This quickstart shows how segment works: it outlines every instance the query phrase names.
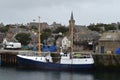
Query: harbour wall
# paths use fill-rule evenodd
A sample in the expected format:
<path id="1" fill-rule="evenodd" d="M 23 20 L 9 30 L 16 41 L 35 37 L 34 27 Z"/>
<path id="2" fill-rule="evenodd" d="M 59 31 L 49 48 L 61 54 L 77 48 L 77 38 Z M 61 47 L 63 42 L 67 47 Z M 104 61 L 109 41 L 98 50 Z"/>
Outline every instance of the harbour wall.
<path id="1" fill-rule="evenodd" d="M 17 51 L 10 51 L 4 50 L 0 50 L 0 65 L 3 66 L 16 66 L 17 65 L 16 56 L 18 53 Z"/>
<path id="2" fill-rule="evenodd" d="M 95 53 L 93 54 L 92 55 L 94 59 L 95 64 L 94 65 L 95 69 L 120 69 L 120 55 L 112 54 L 100 54 L 96 53 L 95 55 Z M 15 50 L 17 51 L 13 50 L 14 51 L 10 50 L 0 50 L 0 60 L 1 66 L 17 66 L 17 64 L 16 55 L 21 52 L 27 52 L 25 51 L 19 51 Z M 52 55 L 55 57 L 60 56 L 58 55 L 60 54 L 56 53 Z M 26 51 L 31 53 L 33 52 L 31 51 Z"/>
<path id="3" fill-rule="evenodd" d="M 94 63 L 95 69 L 99 70 L 103 69 L 102 70 L 104 69 L 105 70 L 120 70 L 120 55 L 116 54 L 93 54 L 93 56 L 95 64 Z"/>

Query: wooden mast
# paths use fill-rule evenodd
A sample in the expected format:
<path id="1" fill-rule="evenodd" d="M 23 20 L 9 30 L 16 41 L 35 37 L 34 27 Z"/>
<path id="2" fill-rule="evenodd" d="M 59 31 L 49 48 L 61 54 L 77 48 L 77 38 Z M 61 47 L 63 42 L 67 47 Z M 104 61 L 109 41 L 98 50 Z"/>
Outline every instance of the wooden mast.
<path id="1" fill-rule="evenodd" d="M 38 26 L 38 55 L 41 54 L 41 39 L 40 26 L 40 16 L 37 18 L 39 19 Z"/>

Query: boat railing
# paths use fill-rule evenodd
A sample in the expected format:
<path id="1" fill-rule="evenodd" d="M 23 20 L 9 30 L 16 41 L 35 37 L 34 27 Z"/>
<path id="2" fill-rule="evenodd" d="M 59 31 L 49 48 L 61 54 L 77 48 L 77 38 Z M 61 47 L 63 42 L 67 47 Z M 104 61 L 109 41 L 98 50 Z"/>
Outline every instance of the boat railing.
<path id="1" fill-rule="evenodd" d="M 72 52 L 75 54 L 93 54 L 93 52 L 85 52 L 81 51 L 83 52 Z"/>
<path id="2" fill-rule="evenodd" d="M 55 54 L 59 55 L 57 53 L 43 52 L 39 55 L 38 54 L 38 52 L 36 51 L 20 51 L 19 54 L 24 55 L 31 56 L 45 56 Z M 75 58 L 87 58 L 92 57 L 89 55 L 93 53 L 89 52 L 74 52 L 73 54 L 72 52 L 72 57 Z M 59 56 L 55 57 L 57 56 L 52 56 L 52 58 L 61 58 L 60 54 Z"/>
<path id="3" fill-rule="evenodd" d="M 38 55 L 38 52 L 36 51 L 23 51 L 19 52 L 20 55 L 33 56 L 46 56 L 52 54 L 49 52 L 42 52 L 42 53 Z"/>

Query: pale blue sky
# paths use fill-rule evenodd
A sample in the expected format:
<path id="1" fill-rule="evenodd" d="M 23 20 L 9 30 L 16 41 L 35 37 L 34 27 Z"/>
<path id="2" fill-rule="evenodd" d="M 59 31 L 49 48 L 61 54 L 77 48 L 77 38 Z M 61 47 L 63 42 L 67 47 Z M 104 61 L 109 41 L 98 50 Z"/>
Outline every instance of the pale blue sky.
<path id="1" fill-rule="evenodd" d="M 68 21 L 70 18 L 71 11 L 73 11 L 74 15 L 74 18 L 76 22 L 76 24 L 81 25 L 87 25 L 91 23 L 107 23 L 116 22 L 120 22 L 120 0 L 0 0 L 0 22 L 2 22 L 5 24 L 23 23 L 25 24 L 26 23 L 33 21 L 33 19 L 36 19 L 37 22 L 37 17 L 40 16 L 41 18 L 41 22 L 48 22 L 46 23 L 51 24 L 55 21 L 64 25 L 68 25 L 69 23 Z"/>

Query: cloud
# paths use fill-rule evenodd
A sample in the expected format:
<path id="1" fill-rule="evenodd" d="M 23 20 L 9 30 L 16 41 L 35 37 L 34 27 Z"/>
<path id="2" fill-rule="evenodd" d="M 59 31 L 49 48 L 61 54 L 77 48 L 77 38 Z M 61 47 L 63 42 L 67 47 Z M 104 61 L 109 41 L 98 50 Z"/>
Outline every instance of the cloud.
<path id="1" fill-rule="evenodd" d="M 95 2 L 100 0 L 11 0 L 13 1 L 7 0 L 2 0 L 0 1 L 0 5 L 2 8 L 17 9 L 25 9 L 32 8 L 41 7 L 45 7 L 60 6 L 70 6 L 68 7 L 72 6 L 71 7 L 77 4 L 82 5 L 80 4 L 86 3 L 90 2 L 89 3 Z M 102 0 L 99 1 L 101 2 Z"/>
<path id="2" fill-rule="evenodd" d="M 0 21 L 8 23 L 22 23 L 32 21 L 32 19 L 33 19 L 38 16 L 41 16 L 41 20 L 46 22 L 51 23 L 54 21 L 56 21 L 63 24 L 68 24 L 68 21 L 70 17 L 70 12 L 72 11 L 74 12 L 74 16 L 76 21 L 76 24 L 87 24 L 96 22 L 110 22 L 119 21 L 119 18 L 120 10 L 118 9 L 120 6 L 119 4 L 120 2 L 119 0 L 0 0 L 0 11 L 1 9 L 0 17 Z"/>

